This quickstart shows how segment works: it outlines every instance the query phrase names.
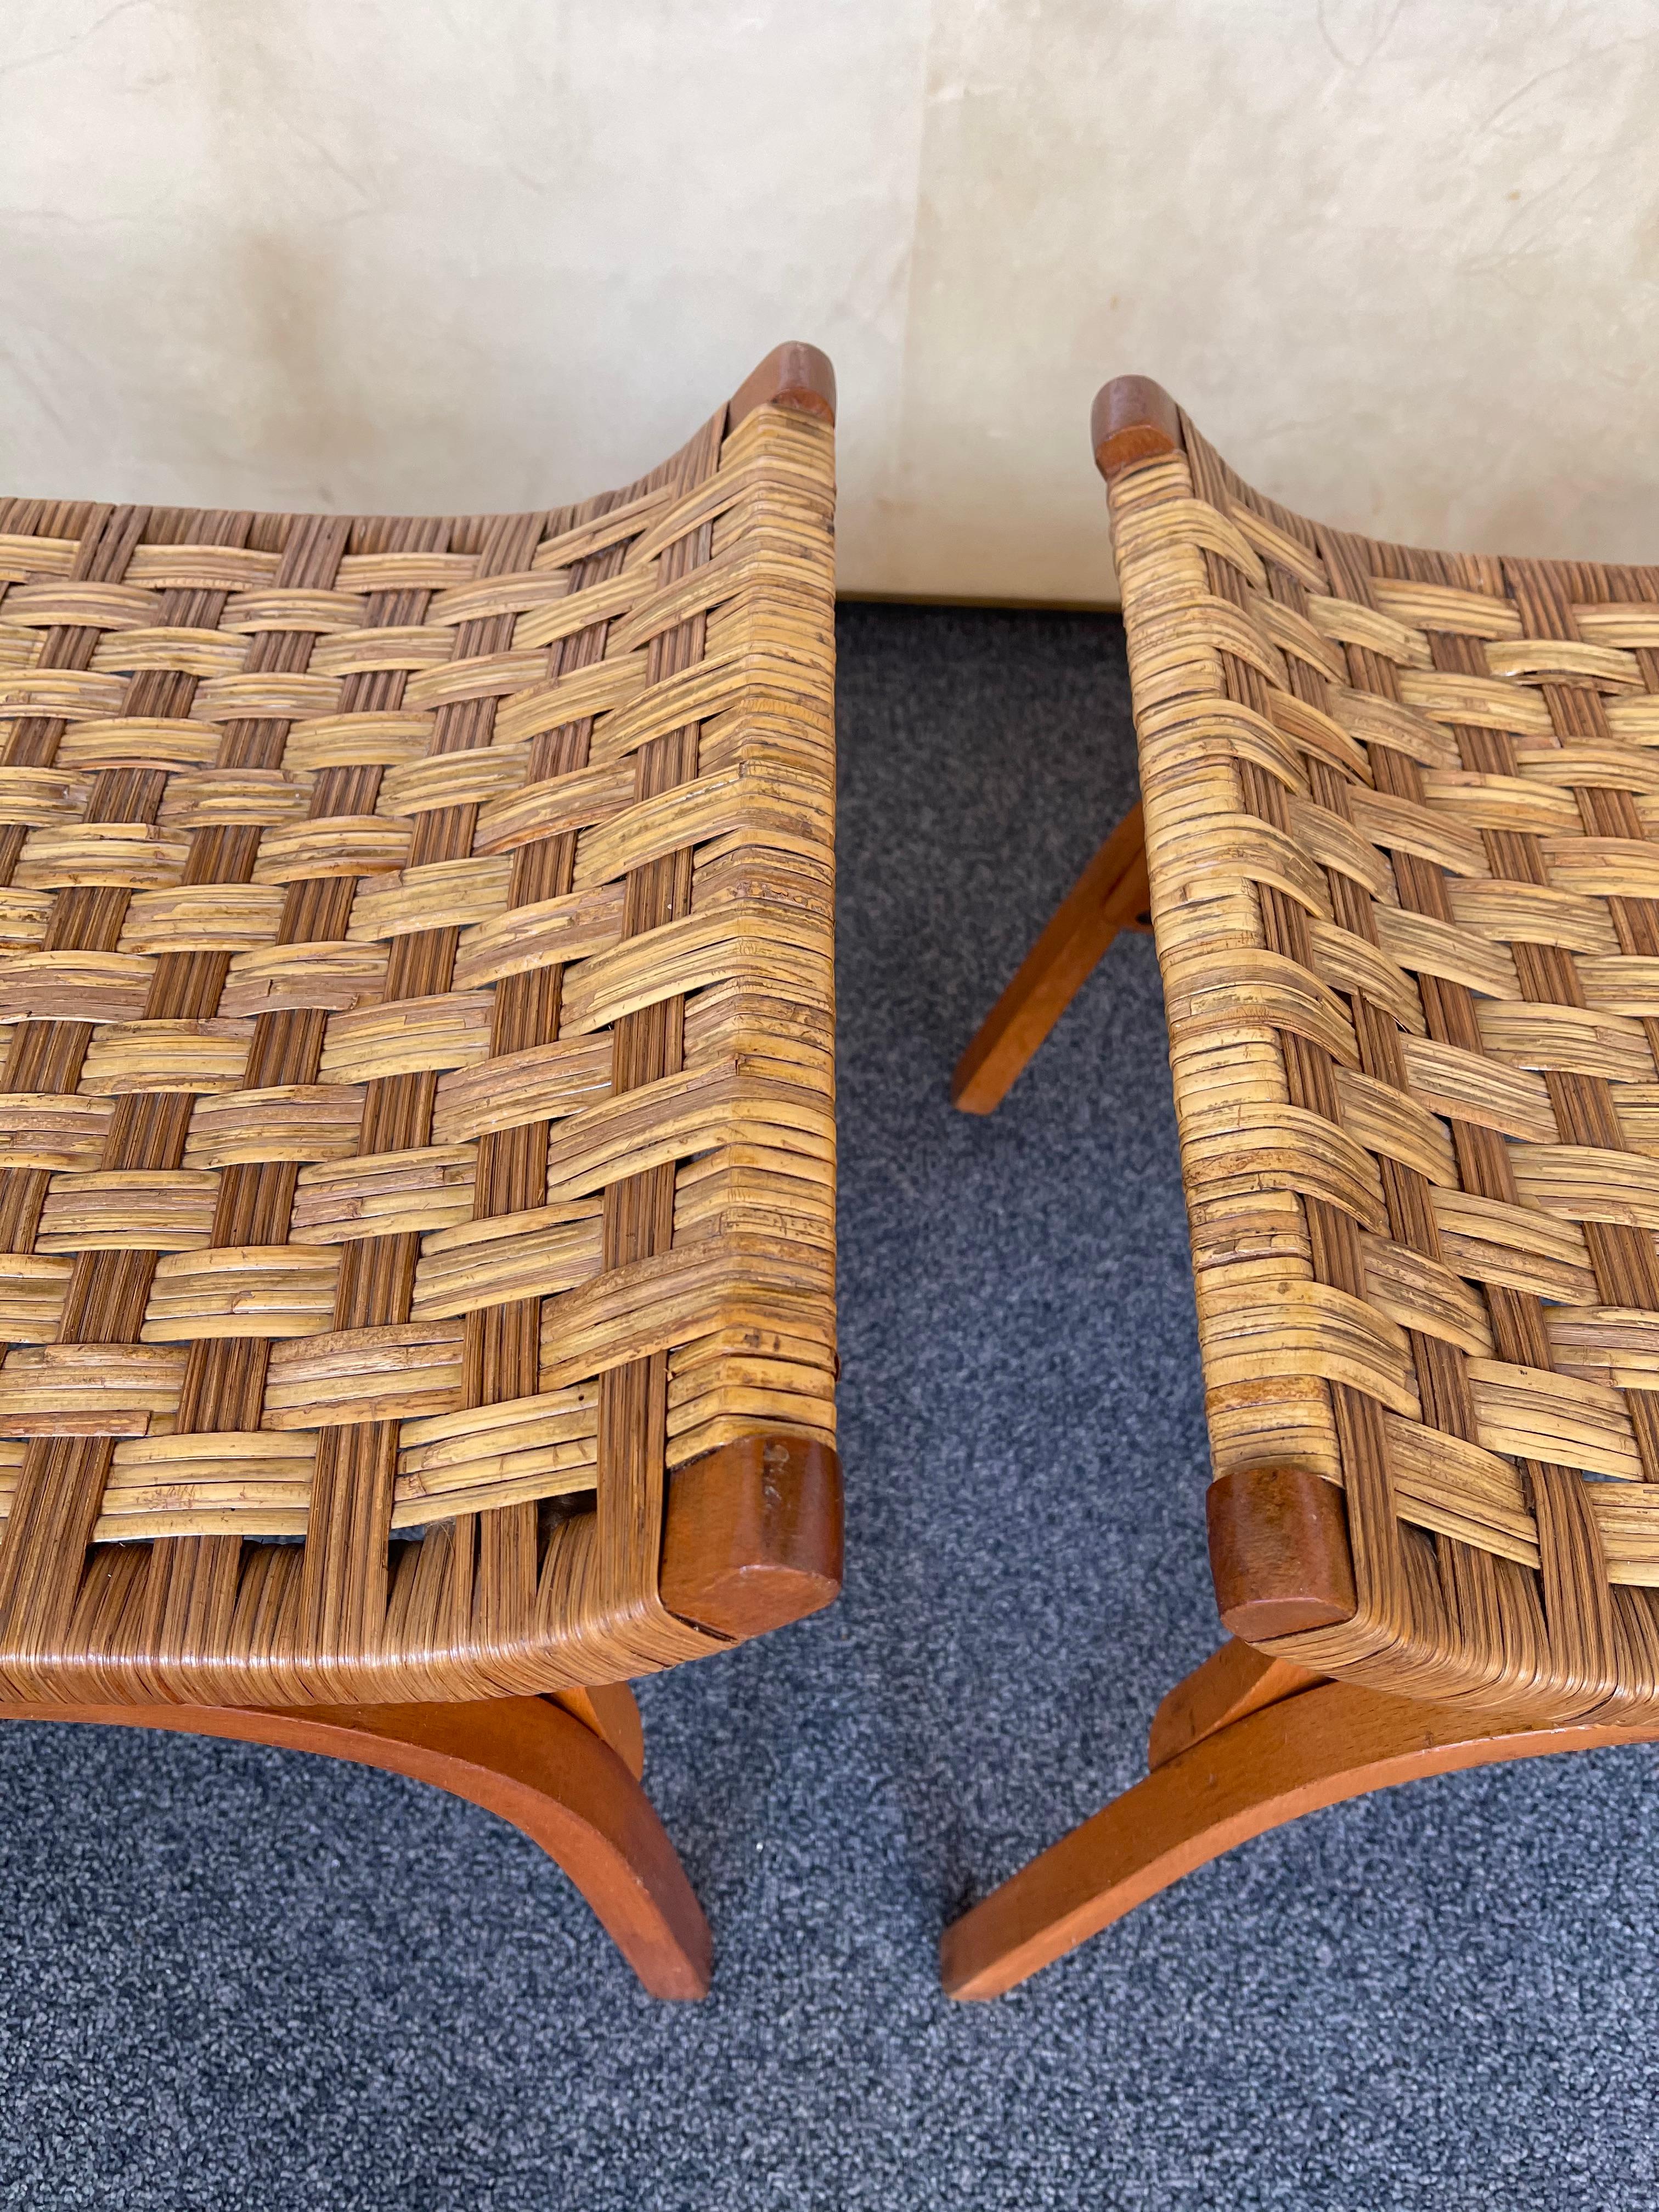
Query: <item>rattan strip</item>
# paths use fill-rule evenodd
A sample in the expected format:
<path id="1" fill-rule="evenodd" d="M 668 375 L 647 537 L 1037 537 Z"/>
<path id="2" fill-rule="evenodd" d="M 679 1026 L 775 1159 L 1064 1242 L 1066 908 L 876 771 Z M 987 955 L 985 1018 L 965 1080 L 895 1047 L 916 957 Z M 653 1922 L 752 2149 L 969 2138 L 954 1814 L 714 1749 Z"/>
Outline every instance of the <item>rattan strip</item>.
<path id="1" fill-rule="evenodd" d="M 712 1647 L 655 1597 L 666 1468 L 757 1428 L 834 1437 L 830 433 L 812 419 L 762 407 L 726 436 L 723 415 L 641 483 L 560 514 L 407 524 L 9 506 L 0 534 L 1 925 L 16 950 L 0 981 L 9 1033 L 0 1254 L 0 1677 L 15 1694 L 461 1696 L 633 1674 Z"/>
<path id="2" fill-rule="evenodd" d="M 1154 920 L 1166 981 L 1215 1468 L 1300 1464 L 1344 1486 L 1361 1605 L 1352 1623 L 1286 1643 L 1306 1662 L 1398 1689 L 1562 1714 L 1659 1695 L 1656 1399 L 1659 1276 L 1652 1168 L 1659 876 L 1648 855 L 1646 811 L 1659 724 L 1652 574 L 1421 554 L 1317 529 L 1248 489 L 1187 424 L 1182 452 L 1121 472 L 1112 494 L 1140 740 Z"/>

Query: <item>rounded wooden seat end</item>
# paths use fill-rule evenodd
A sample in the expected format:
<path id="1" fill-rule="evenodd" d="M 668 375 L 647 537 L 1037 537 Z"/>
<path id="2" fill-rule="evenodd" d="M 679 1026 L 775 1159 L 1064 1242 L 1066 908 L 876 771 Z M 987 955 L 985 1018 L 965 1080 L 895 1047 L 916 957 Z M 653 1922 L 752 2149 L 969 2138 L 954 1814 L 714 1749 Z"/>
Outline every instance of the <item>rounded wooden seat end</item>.
<path id="1" fill-rule="evenodd" d="M 1206 1498 L 1210 1556 L 1220 1619 L 1231 1634 L 1249 1643 L 1261 1643 L 1347 1620 L 1356 1611 L 1357 1601 L 1343 1497 L 1336 1486 L 1304 1468 L 1269 1467 L 1234 1471 L 1212 1483 Z"/>
<path id="2" fill-rule="evenodd" d="M 726 1444 L 678 1470 L 671 1480 L 659 1581 L 661 1600 L 670 1611 L 696 1625 L 738 1639 L 753 1637 L 823 1608 L 839 1594 L 842 1572 L 842 1498 L 838 1455 L 825 1444 L 791 1435 L 756 1435 Z"/>
<path id="3" fill-rule="evenodd" d="M 1179 411 L 1168 392 L 1156 381 L 1140 375 L 1116 377 L 1101 387 L 1092 404 L 1090 438 L 1097 468 L 1108 480 L 1131 464 L 1182 450 Z"/>
<path id="4" fill-rule="evenodd" d="M 773 349 L 743 383 L 728 404 L 727 428 L 732 429 L 757 407 L 770 403 L 807 413 L 833 425 L 836 418 L 836 386 L 834 368 L 827 355 L 817 347 L 801 341 L 787 341 Z"/>

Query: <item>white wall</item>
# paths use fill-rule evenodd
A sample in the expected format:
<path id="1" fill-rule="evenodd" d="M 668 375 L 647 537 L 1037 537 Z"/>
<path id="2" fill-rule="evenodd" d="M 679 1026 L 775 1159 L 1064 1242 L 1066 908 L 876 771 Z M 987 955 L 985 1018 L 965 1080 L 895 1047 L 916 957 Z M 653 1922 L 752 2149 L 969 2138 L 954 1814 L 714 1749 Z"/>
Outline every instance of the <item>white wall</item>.
<path id="1" fill-rule="evenodd" d="M 1094 386 L 1127 368 L 1159 376 L 1243 471 L 1297 506 L 1380 533 L 1446 544 L 1659 557 L 1659 6 L 1655 0 L 15 0 L 0 3 L 0 480 L 15 489 L 282 506 L 465 508 L 547 502 L 596 489 L 659 459 L 781 336 L 825 344 L 842 380 L 842 586 L 906 593 L 1102 600 L 1114 589 L 1084 425 Z"/>

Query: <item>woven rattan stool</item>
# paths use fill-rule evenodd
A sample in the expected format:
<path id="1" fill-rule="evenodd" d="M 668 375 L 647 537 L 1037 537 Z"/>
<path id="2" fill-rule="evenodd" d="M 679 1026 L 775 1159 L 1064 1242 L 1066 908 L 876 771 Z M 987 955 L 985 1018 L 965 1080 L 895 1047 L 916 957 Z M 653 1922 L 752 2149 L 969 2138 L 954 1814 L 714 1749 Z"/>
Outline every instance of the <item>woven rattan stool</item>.
<path id="1" fill-rule="evenodd" d="M 1242 484 L 1156 386 L 1129 378 L 1099 395 L 1093 442 L 1110 495 L 1139 734 L 1144 809 L 1115 834 L 1004 997 L 957 1072 L 959 1103 L 994 1106 L 1115 932 L 1150 910 L 1164 982 L 1215 1479 L 1208 1493 L 1211 1559 L 1229 1644 L 1167 1698 L 1152 1726 L 1150 1777 L 1024 1869 L 946 1932 L 944 1974 L 959 1996 L 995 1995 L 1230 1845 L 1313 1808 L 1416 1775 L 1659 1733 L 1659 570 L 1419 552 L 1310 525 Z"/>
<path id="2" fill-rule="evenodd" d="M 839 1585 L 841 1498 L 834 1445 L 833 797 L 833 378 L 822 355 L 785 346 L 668 462 L 629 488 L 556 513 L 428 520 L 264 516 L 13 500 L 0 508 L 0 1020 L 8 1024 L 0 1114 L 0 1716 L 137 1723 L 296 1746 L 419 1775 L 514 1820 L 566 1867 L 650 1990 L 691 1997 L 708 1986 L 708 1929 L 640 1784 L 640 1727 L 627 1679 L 714 1651 L 827 1603 Z"/>

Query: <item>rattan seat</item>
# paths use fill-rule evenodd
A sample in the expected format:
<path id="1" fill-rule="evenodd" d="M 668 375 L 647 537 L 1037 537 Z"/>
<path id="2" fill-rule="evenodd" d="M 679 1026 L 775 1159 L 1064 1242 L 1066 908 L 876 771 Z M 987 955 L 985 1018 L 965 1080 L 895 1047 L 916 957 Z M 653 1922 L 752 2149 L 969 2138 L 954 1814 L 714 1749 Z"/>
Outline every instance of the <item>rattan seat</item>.
<path id="1" fill-rule="evenodd" d="M 1109 483 L 1141 762 L 1142 808 L 1108 845 L 963 1063 L 959 1103 L 993 1106 L 1115 932 L 1151 915 L 1164 985 L 1212 1450 L 1211 1553 L 1224 1622 L 1243 1638 L 1174 1694 L 1153 1729 L 1153 1776 L 969 1914 L 947 1940 L 946 1974 L 962 1995 L 1000 1989 L 1206 1856 L 1298 1811 L 1414 1772 L 1659 1729 L 1659 569 L 1420 551 L 1310 523 L 1245 485 L 1157 386 L 1129 378 L 1101 393 L 1092 441 Z"/>
<path id="2" fill-rule="evenodd" d="M 24 1705 L 273 1707 L 530 1698 L 556 1692 L 596 1727 L 585 1691 L 701 1656 L 828 1598 L 839 1572 L 834 1395 L 833 380 L 821 355 L 784 347 L 672 459 L 627 488 L 556 512 L 422 520 L 189 512 L 18 499 L 0 507 L 0 1021 L 7 1024 L 0 1128 L 0 1695 Z"/>

